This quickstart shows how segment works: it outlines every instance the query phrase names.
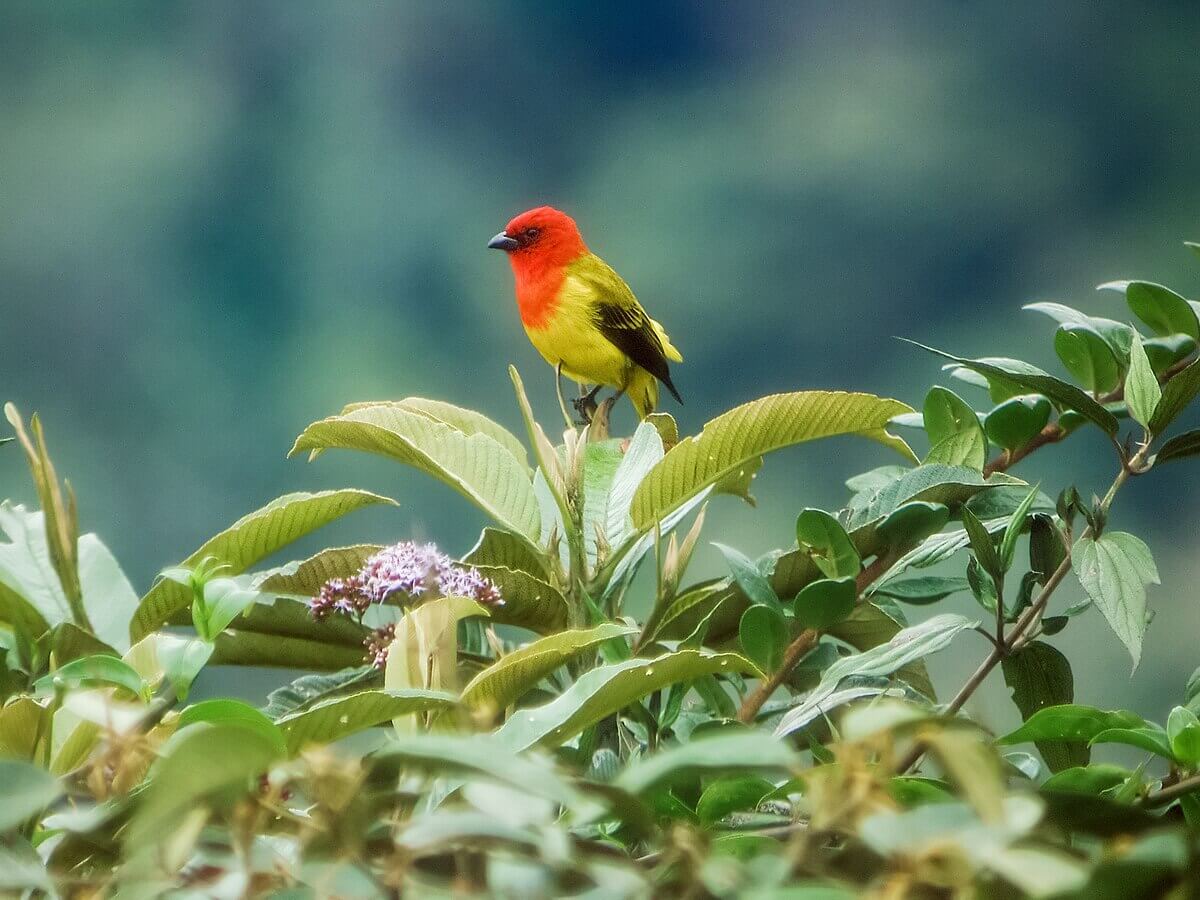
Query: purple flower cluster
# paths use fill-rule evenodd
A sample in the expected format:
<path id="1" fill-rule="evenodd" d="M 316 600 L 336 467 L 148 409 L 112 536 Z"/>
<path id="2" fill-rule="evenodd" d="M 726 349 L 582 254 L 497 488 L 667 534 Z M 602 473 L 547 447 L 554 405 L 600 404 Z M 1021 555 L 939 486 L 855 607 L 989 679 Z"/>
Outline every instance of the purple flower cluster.
<path id="1" fill-rule="evenodd" d="M 465 596 L 487 605 L 503 604 L 498 588 L 474 568 L 458 565 L 434 545 L 405 541 L 384 548 L 368 558 L 358 573 L 347 578 L 337 578 L 327 581 L 310 603 L 311 614 L 319 621 L 335 611 L 359 618 L 373 604 L 448 596 Z"/>
<path id="2" fill-rule="evenodd" d="M 388 652 L 395 635 L 395 623 L 373 630 L 363 642 L 366 652 L 366 662 L 375 668 L 381 670 L 385 668 L 388 657 Z"/>

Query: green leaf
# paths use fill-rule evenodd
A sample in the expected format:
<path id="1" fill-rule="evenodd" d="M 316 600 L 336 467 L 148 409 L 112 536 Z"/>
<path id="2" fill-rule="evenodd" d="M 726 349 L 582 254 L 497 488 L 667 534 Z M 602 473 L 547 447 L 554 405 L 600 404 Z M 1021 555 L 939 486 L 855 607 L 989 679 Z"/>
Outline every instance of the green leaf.
<path id="1" fill-rule="evenodd" d="M 1191 768 L 1200 764 L 1200 720 L 1192 710 L 1181 706 L 1175 706 L 1167 719 L 1167 734 L 1172 754 L 1182 765 Z"/>
<path id="2" fill-rule="evenodd" d="M 760 571 L 755 563 L 735 548 L 714 542 L 714 546 L 722 553 L 736 582 L 753 604 L 766 606 L 782 616 L 783 606 L 767 578 Z"/>
<path id="3" fill-rule="evenodd" d="M 1130 367 L 1125 386 L 1125 399 L 1130 413 L 1136 421 L 1148 428 L 1162 395 L 1160 385 L 1147 357 L 1139 335 L 1135 333 L 1131 350 Z"/>
<path id="4" fill-rule="evenodd" d="M 708 674 L 739 672 L 759 677 L 763 674 L 740 655 L 729 653 L 713 653 L 702 650 L 687 650 L 668 653 L 652 659 L 633 658 L 595 668 L 581 675 L 570 688 L 554 700 L 540 707 L 518 711 L 496 733 L 504 745 L 514 750 L 520 750 L 539 744 L 558 746 L 568 741 L 583 730 L 645 696 L 673 683 L 694 680 Z"/>
<path id="5" fill-rule="evenodd" d="M 1184 335 L 1178 335 L 1148 339 L 1143 341 L 1143 346 L 1152 367 L 1156 374 L 1161 375 L 1173 366 L 1191 355 L 1197 348 L 1197 341 Z"/>
<path id="6" fill-rule="evenodd" d="M 390 499 L 364 491 L 346 489 L 313 493 L 296 493 L 285 495 L 256 511 L 249 514 L 206 542 L 183 562 L 183 567 L 192 568 L 210 557 L 215 564 L 223 566 L 222 575 L 237 575 L 288 544 L 349 513 L 368 506 L 395 503 Z M 130 627 L 131 638 L 136 641 L 167 623 L 173 614 L 188 607 L 192 599 L 190 588 L 169 579 L 160 579 L 142 599 Z"/>
<path id="7" fill-rule="evenodd" d="M 1051 516 L 1039 513 L 1033 516 L 1030 521 L 1030 542 L 1029 547 L 1030 569 L 1040 576 L 1039 582 L 1044 584 L 1051 574 L 1056 571 L 1066 558 L 1067 550 L 1062 533 Z"/>
<path id="8" fill-rule="evenodd" d="M 696 806 L 696 815 L 703 824 L 712 824 L 732 813 L 744 810 L 754 810 L 765 796 L 774 790 L 774 785 L 762 777 L 747 775 L 721 776 L 706 786 Z"/>
<path id="9" fill-rule="evenodd" d="M 327 581 L 337 578 L 347 578 L 357 573 L 369 558 L 383 548 L 379 545 L 366 544 L 346 547 L 328 548 L 302 561 L 291 562 L 272 572 L 255 586 L 262 593 L 308 598 L 316 596 Z"/>
<path id="10" fill-rule="evenodd" d="M 1123 293 L 1130 308 L 1134 314 L 1159 335 L 1183 334 L 1200 341 L 1200 324 L 1195 311 L 1184 298 L 1164 286 L 1144 281 L 1115 281 L 1097 286 L 1099 290 L 1113 290 Z"/>
<path id="11" fill-rule="evenodd" d="M 280 755 L 277 744 L 264 734 L 237 725 L 200 723 L 180 732 L 169 746 L 166 753 L 151 770 L 150 781 L 125 835 L 127 852 L 133 848 L 159 846 L 192 811 L 231 789 L 241 789 L 240 793 L 248 793 L 253 779 L 262 774 Z"/>
<path id="12" fill-rule="evenodd" d="M 799 754 L 784 742 L 773 739 L 758 731 L 739 729 L 709 736 L 699 737 L 685 744 L 667 749 L 632 763 L 616 779 L 615 785 L 633 795 L 640 795 L 707 772 L 726 774 L 737 771 L 788 770 L 798 768 L 801 761 Z"/>
<path id="13" fill-rule="evenodd" d="M 1062 325 L 1081 325 L 1094 331 L 1104 340 L 1123 368 L 1127 362 L 1133 329 L 1129 325 L 1106 318 L 1090 316 L 1061 304 L 1049 302 L 1026 304 L 1022 309 L 1044 313 Z"/>
<path id="14" fill-rule="evenodd" d="M 854 608 L 857 597 L 855 578 L 851 576 L 838 579 L 822 579 L 812 582 L 800 591 L 794 604 L 796 622 L 803 627 L 824 630 L 844 620 Z"/>
<path id="15" fill-rule="evenodd" d="M 993 409 L 985 418 L 984 429 L 990 440 L 1009 452 L 1023 447 L 1046 427 L 1052 411 L 1052 405 L 1047 398 L 1039 394 L 1027 394 L 1010 398 Z"/>
<path id="16" fill-rule="evenodd" d="M 357 693 L 364 688 L 382 683 L 382 673 L 370 666 L 359 666 L 328 674 L 304 675 L 270 693 L 263 711 L 264 715 L 273 720 L 297 711 L 334 696 Z"/>
<path id="17" fill-rule="evenodd" d="M 1099 539 L 1087 538 L 1077 542 L 1072 552 L 1073 565 L 1082 586 L 1130 653 L 1135 670 L 1140 659 L 1142 641 L 1146 628 L 1146 584 L 1159 584 L 1159 577 L 1150 550 L 1142 540 L 1130 534 L 1118 532 L 1105 532 Z"/>
<path id="18" fill-rule="evenodd" d="M 492 621 L 500 624 L 517 625 L 542 634 L 553 633 L 566 627 L 569 616 L 568 604 L 561 592 L 546 582 L 526 572 L 499 567 L 475 565 L 478 573 L 492 581 L 499 590 L 504 602 L 489 608 Z"/>
<path id="19" fill-rule="evenodd" d="M 64 793 L 59 781 L 47 772 L 28 763 L 14 760 L 0 759 L 0 833 L 16 828 L 26 820 L 38 814 Z"/>
<path id="20" fill-rule="evenodd" d="M 287 746 L 283 734 L 275 723 L 262 712 L 246 703 L 235 699 L 218 698 L 206 700 L 185 708 L 180 714 L 178 724 L 179 729 L 201 722 L 205 722 L 217 725 L 232 725 L 253 731 L 263 736 L 273 744 L 275 752 L 281 757 L 287 754 Z"/>
<path id="21" fill-rule="evenodd" d="M 606 539 L 611 547 L 619 547 L 634 534 L 634 525 L 630 512 L 633 499 L 638 487 L 649 472 L 661 461 L 665 454 L 663 438 L 652 422 L 643 421 L 638 426 L 614 475 L 609 492 L 605 529 Z"/>
<path id="22" fill-rule="evenodd" d="M 1019 728 L 997 740 L 1002 746 L 1032 741 L 1070 741 L 1087 743 L 1103 732 L 1110 729 L 1143 727 L 1145 723 L 1141 717 L 1126 711 L 1106 711 L 1086 706 L 1069 704 L 1042 708 L 1033 714 Z"/>
<path id="23" fill-rule="evenodd" d="M 143 698 L 146 688 L 142 678 L 132 667 L 117 657 L 108 655 L 93 655 L 74 660 L 38 680 L 35 684 L 35 690 L 41 695 L 53 694 L 57 690 L 67 691 L 82 687 L 113 686 L 121 688 L 136 698 Z"/>
<path id="24" fill-rule="evenodd" d="M 849 523 L 856 546 L 863 552 L 859 529 L 868 523 L 883 519 L 907 503 L 920 502 L 950 505 L 961 504 L 978 494 L 1001 485 L 1025 484 L 1018 479 L 997 473 L 986 480 L 979 471 L 961 466 L 947 466 L 939 464 L 928 464 L 912 469 L 865 500 L 849 509 Z"/>
<path id="25" fill-rule="evenodd" d="M 1195 398 L 1200 391 L 1200 359 L 1197 359 L 1180 372 L 1171 378 L 1162 389 L 1162 394 L 1148 427 L 1152 434 L 1158 435 L 1163 433 L 1167 427 Z"/>
<path id="26" fill-rule="evenodd" d="M 926 396 L 923 409 L 924 427 L 929 438 L 930 450 L 923 462 L 965 466 L 981 470 L 986 462 L 987 440 L 978 417 L 972 408 L 955 393 L 945 388 L 934 386 Z"/>
<path id="27" fill-rule="evenodd" d="M 35 640 L 47 632 L 50 627 L 49 623 L 28 600 L 15 590 L 0 580 L 0 624 L 10 625 L 13 630 L 21 633 L 29 640 Z M 4 552 L 2 546 L 0 546 L 0 553 Z M 0 578 L 5 577 L 0 572 Z"/>
<path id="28" fill-rule="evenodd" d="M 1117 743 L 1136 747 L 1158 755 L 1166 759 L 1172 759 L 1173 755 L 1167 733 L 1160 725 L 1148 723 L 1140 727 L 1106 729 L 1093 737 L 1088 746 L 1104 743 Z"/>
<path id="29" fill-rule="evenodd" d="M 911 459 L 915 459 L 905 443 L 885 430 L 891 417 L 911 410 L 905 404 L 866 394 L 815 391 L 773 395 L 740 406 L 707 423 L 700 435 L 685 439 L 673 447 L 642 481 L 634 495 L 631 511 L 635 527 L 643 531 L 694 496 L 756 458 L 777 449 L 833 435 L 852 434 L 878 441 Z"/>
<path id="30" fill-rule="evenodd" d="M 1022 361 L 1003 358 L 991 358 L 969 359 L 955 356 L 912 341 L 914 345 L 950 360 L 989 378 L 998 378 L 1012 383 L 1029 392 L 1042 394 L 1061 407 L 1076 411 L 1099 426 L 1108 434 L 1115 435 L 1119 429 L 1119 424 L 1114 415 L 1078 388 L 1052 376 L 1040 369 Z"/>
<path id="31" fill-rule="evenodd" d="M 201 637 L 210 641 L 229 626 L 232 621 L 248 609 L 258 599 L 258 592 L 246 586 L 241 579 L 227 578 L 214 578 L 204 583 L 205 617 L 204 629 L 196 629 Z"/>
<path id="32" fill-rule="evenodd" d="M 742 615 L 739 627 L 739 641 L 744 655 L 765 673 L 773 673 L 780 667 L 789 638 L 788 624 L 781 612 L 775 608 L 764 605 L 756 604 L 749 607 Z"/>
<path id="33" fill-rule="evenodd" d="M 606 641 L 635 633 L 636 629 L 613 623 L 604 623 L 592 628 L 560 632 L 534 641 L 503 656 L 476 676 L 462 691 L 461 702 L 470 708 L 503 711 L 544 678 L 576 656 Z"/>
<path id="34" fill-rule="evenodd" d="M 920 501 L 912 501 L 899 506 L 874 528 L 878 547 L 902 550 L 915 546 L 928 537 L 939 532 L 950 519 L 950 509 L 943 504 Z"/>
<path id="35" fill-rule="evenodd" d="M 407 411 L 420 413 L 468 435 L 479 433 L 491 438 L 501 445 L 529 470 L 526 449 L 519 439 L 509 431 L 480 413 L 441 401 L 415 397 L 411 397 L 395 402 L 354 404 L 342 410 L 343 414 L 358 409 L 373 406 L 393 406 Z"/>
<path id="36" fill-rule="evenodd" d="M 156 650 L 158 660 L 168 681 L 174 688 L 179 699 L 186 700 L 192 683 L 214 654 L 215 648 L 211 642 L 198 639 L 185 639 L 173 634 L 160 634 L 158 638 Z"/>
<path id="37" fill-rule="evenodd" d="M 335 671 L 362 664 L 364 655 L 362 646 L 350 647 L 339 643 L 231 628 L 218 635 L 212 646 L 213 651 L 208 663 L 214 665 L 265 667 L 277 667 L 315 671 Z"/>
<path id="38" fill-rule="evenodd" d="M 988 530 L 970 509 L 964 507 L 961 512 L 962 521 L 970 542 L 971 549 L 983 570 L 994 580 L 998 582 L 1004 577 L 1004 565 Z"/>
<path id="39" fill-rule="evenodd" d="M 1005 573 L 1011 567 L 1015 553 L 1016 543 L 1024 529 L 1028 514 L 1039 494 L 1038 486 L 1034 486 L 1025 498 L 1013 513 L 1003 535 L 999 549 L 1000 562 Z"/>
<path id="40" fill-rule="evenodd" d="M 489 527 L 483 530 L 477 543 L 462 560 L 465 566 L 498 567 L 525 572 L 544 582 L 548 579 L 548 574 L 545 557 L 534 552 L 525 539 L 511 532 Z"/>
<path id="41" fill-rule="evenodd" d="M 1005 683 L 1011 690 L 1014 703 L 1020 711 L 1023 719 L 1027 720 L 1043 708 L 1071 704 L 1074 697 L 1073 675 L 1068 659 L 1055 648 L 1043 642 L 1034 641 L 1020 651 L 1003 659 L 1002 667 Z M 1086 745 L 1056 741 L 1037 741 L 1037 747 L 1051 772 L 1057 772 L 1070 767 L 1086 765 L 1091 757 Z"/>
<path id="42" fill-rule="evenodd" d="M 966 578 L 959 576 L 918 576 L 906 579 L 889 581 L 875 588 L 873 593 L 889 597 L 909 604 L 924 605 L 939 601 L 952 594 L 967 590 L 969 586 Z"/>
<path id="43" fill-rule="evenodd" d="M 275 723 L 285 736 L 289 753 L 293 755 L 308 744 L 326 744 L 371 727 L 386 724 L 399 717 L 415 713 L 447 709 L 457 704 L 457 698 L 446 692 L 409 688 L 393 690 L 370 690 L 320 701 L 301 710 L 281 717 Z"/>
<path id="44" fill-rule="evenodd" d="M 812 711 L 822 709 L 822 704 L 837 688 L 842 681 L 850 676 L 879 677 L 889 675 L 904 666 L 946 647 L 958 633 L 967 628 L 973 628 L 976 623 L 961 616 L 943 614 L 899 632 L 887 643 L 858 654 L 842 658 L 825 670 L 817 687 L 810 692 L 801 703 L 788 711 L 781 719 L 775 731 L 776 736 L 782 736 L 798 729 L 811 719 Z"/>
<path id="45" fill-rule="evenodd" d="M 842 525 L 830 514 L 820 509 L 806 508 L 799 514 L 796 524 L 797 539 L 800 549 L 808 554 L 818 569 L 828 578 L 852 577 L 857 575 L 862 567 L 858 553 Z"/>
<path id="46" fill-rule="evenodd" d="M 1059 328 L 1054 339 L 1055 350 L 1065 368 L 1090 392 L 1094 394 L 1110 392 L 1120 383 L 1121 367 L 1112 349 L 1099 333 L 1089 325 L 1079 324 L 1067 324 Z"/>
<path id="47" fill-rule="evenodd" d="M 467 433 L 423 415 L 392 406 L 371 406 L 313 423 L 297 439 L 289 455 L 305 451 L 339 448 L 375 453 L 397 460 L 442 481 L 461 493 L 504 527 L 536 541 L 540 531 L 540 517 L 528 467 L 496 440 L 483 432 Z"/>
<path id="48" fill-rule="evenodd" d="M 617 439 L 601 441 L 588 441 L 583 450 L 581 530 L 589 566 L 596 564 L 598 541 L 602 535 L 607 543 L 608 501 L 617 471 L 623 461 L 622 442 Z"/>
<path id="49" fill-rule="evenodd" d="M 1154 464 L 1200 455 L 1200 429 L 1195 429 L 1176 436 L 1164 443 L 1154 458 Z"/>

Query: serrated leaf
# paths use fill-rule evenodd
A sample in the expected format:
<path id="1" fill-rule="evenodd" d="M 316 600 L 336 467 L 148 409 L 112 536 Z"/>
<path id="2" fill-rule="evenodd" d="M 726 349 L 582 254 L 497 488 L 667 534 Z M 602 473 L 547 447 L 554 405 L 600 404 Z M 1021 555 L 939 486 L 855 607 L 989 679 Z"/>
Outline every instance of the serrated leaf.
<path id="1" fill-rule="evenodd" d="M 774 734 L 781 736 L 791 733 L 807 721 L 810 711 L 818 708 L 837 688 L 842 681 L 850 676 L 875 677 L 888 675 L 909 664 L 946 647 L 958 633 L 977 624 L 961 616 L 943 614 L 901 631 L 886 643 L 867 651 L 838 660 L 824 672 L 818 685 L 804 699 L 802 703 L 788 711 L 779 722 Z"/>
<path id="2" fill-rule="evenodd" d="M 495 439 L 482 432 L 468 434 L 421 414 L 390 406 L 371 406 L 313 423 L 298 437 L 289 455 L 305 451 L 339 448 L 375 453 L 394 459 L 437 478 L 461 493 L 503 526 L 536 541 L 540 531 L 540 516 L 528 468 Z"/>
<path id="3" fill-rule="evenodd" d="M 1027 720 L 1045 707 L 1072 704 L 1074 696 L 1073 677 L 1069 660 L 1055 648 L 1043 642 L 1034 641 L 1018 652 L 1005 657 L 1001 662 L 1005 683 L 1011 690 L 1013 702 L 1020 711 L 1023 719 Z M 1086 765 L 1091 757 L 1087 746 L 1074 743 L 1040 741 L 1035 743 L 1051 772 L 1058 772 L 1070 767 Z"/>
<path id="4" fill-rule="evenodd" d="M 604 623 L 592 628 L 565 631 L 536 640 L 503 656 L 474 677 L 461 693 L 461 702 L 469 708 L 503 711 L 544 678 L 578 655 L 606 641 L 636 633 L 636 629 L 614 623 Z"/>
<path id="5" fill-rule="evenodd" d="M 396 718 L 414 713 L 442 710 L 453 707 L 458 699 L 452 694 L 440 691 L 411 688 L 401 689 L 370 690 L 320 701 L 298 712 L 288 714 L 275 721 L 285 736 L 289 753 L 294 754 L 308 744 L 327 744 L 362 730 L 390 722 Z"/>
<path id="6" fill-rule="evenodd" d="M 978 417 L 972 408 L 955 393 L 945 388 L 934 386 L 926 395 L 923 410 L 923 424 L 930 441 L 930 450 L 923 462 L 965 466 L 981 470 L 986 462 L 987 440 Z"/>
<path id="7" fill-rule="evenodd" d="M 970 359 L 955 356 L 925 345 L 909 341 L 914 345 L 968 368 L 990 378 L 998 378 L 1018 386 L 1028 392 L 1042 394 L 1063 408 L 1076 411 L 1099 426 L 1108 434 L 1115 435 L 1119 429 L 1119 423 L 1114 415 L 1081 390 L 1023 361 L 1003 358 L 990 358 Z"/>
<path id="8" fill-rule="evenodd" d="M 1082 586 L 1130 653 L 1135 670 L 1140 659 L 1142 640 L 1146 627 L 1146 585 L 1160 582 L 1151 552 L 1144 542 L 1129 533 L 1106 532 L 1096 539 L 1088 538 L 1078 541 L 1072 552 L 1073 565 Z"/>
<path id="9" fill-rule="evenodd" d="M 904 404 L 866 394 L 816 391 L 774 395 L 744 404 L 707 423 L 700 435 L 685 439 L 670 450 L 639 485 L 632 502 L 631 512 L 636 529 L 645 530 L 692 497 L 759 456 L 784 447 L 834 435 L 851 434 L 875 440 L 916 461 L 906 443 L 885 431 L 890 418 L 911 409 Z"/>
<path id="10" fill-rule="evenodd" d="M 517 712 L 495 733 L 503 745 L 513 750 L 520 750 L 537 745 L 558 746 L 568 741 L 583 730 L 645 696 L 673 683 L 694 680 L 708 674 L 739 673 L 762 677 L 762 673 L 740 655 L 729 653 L 713 653 L 702 650 L 684 650 L 665 654 L 653 659 L 634 658 L 598 667 L 581 675 L 570 688 L 554 700 L 542 706 Z"/>
<path id="11" fill-rule="evenodd" d="M 224 575 L 237 575 L 290 543 L 355 510 L 378 504 L 395 504 L 391 499 L 361 490 L 346 489 L 313 493 L 296 493 L 285 495 L 240 519 L 228 528 L 207 541 L 184 561 L 183 566 L 190 568 L 209 558 L 222 567 Z M 160 579 L 142 599 L 130 625 L 130 635 L 135 642 L 165 624 L 173 614 L 189 606 L 192 598 L 190 589 L 170 579 Z"/>
<path id="12" fill-rule="evenodd" d="M 1162 395 L 1161 387 L 1147 357 L 1139 335 L 1135 333 L 1131 349 L 1130 366 L 1125 385 L 1125 399 L 1130 413 L 1136 421 L 1148 428 Z"/>
<path id="13" fill-rule="evenodd" d="M 1130 308 L 1134 314 L 1159 335 L 1183 334 L 1200 341 L 1200 324 L 1195 311 L 1185 299 L 1165 286 L 1145 281 L 1115 281 L 1097 286 L 1099 290 L 1113 290 L 1123 293 Z"/>
<path id="14" fill-rule="evenodd" d="M 270 573 L 255 588 L 262 593 L 287 595 L 295 597 L 315 597 L 327 581 L 337 578 L 347 578 L 357 573 L 369 558 L 382 549 L 381 545 L 363 544 L 354 546 L 325 549 L 305 560 L 291 562 Z"/>

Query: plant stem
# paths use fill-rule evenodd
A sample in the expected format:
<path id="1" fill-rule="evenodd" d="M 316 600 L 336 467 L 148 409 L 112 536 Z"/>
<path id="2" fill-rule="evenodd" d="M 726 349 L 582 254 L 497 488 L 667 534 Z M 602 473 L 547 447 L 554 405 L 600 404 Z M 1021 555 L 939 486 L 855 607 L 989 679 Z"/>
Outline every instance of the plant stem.
<path id="1" fill-rule="evenodd" d="M 1174 784 L 1163 788 L 1145 798 L 1142 805 L 1149 807 L 1156 807 L 1166 805 L 1183 796 L 1191 793 L 1200 790 L 1200 775 L 1193 775 Z"/>
<path id="2" fill-rule="evenodd" d="M 1011 654 L 1032 624 L 1039 619 L 1054 592 L 1060 585 L 1073 566 L 1069 547 L 1067 553 L 1060 564 L 1046 581 L 1036 600 L 1023 612 L 1004 639 L 998 642 L 946 707 L 946 714 L 952 716 L 958 713 L 995 667 Z M 1139 449 L 1127 464 L 1123 464 L 1101 503 L 1102 511 L 1107 512 L 1117 493 L 1133 472 L 1139 471 L 1149 450 L 1147 445 Z M 917 763 L 923 754 L 923 749 L 918 744 L 901 760 L 896 772 L 903 773 Z M 1080 541 L 1093 535 L 1090 525 L 1081 535 Z"/>

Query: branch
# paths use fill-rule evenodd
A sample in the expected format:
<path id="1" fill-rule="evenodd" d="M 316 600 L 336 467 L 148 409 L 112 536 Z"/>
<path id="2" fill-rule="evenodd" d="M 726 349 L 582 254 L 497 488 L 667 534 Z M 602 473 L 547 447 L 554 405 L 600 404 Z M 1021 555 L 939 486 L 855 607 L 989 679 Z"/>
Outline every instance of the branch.
<path id="1" fill-rule="evenodd" d="M 1142 805 L 1149 807 L 1156 807 L 1166 805 L 1183 796 L 1191 793 L 1200 790 L 1200 775 L 1193 775 L 1174 784 L 1163 788 L 1149 795 L 1143 800 Z"/>

